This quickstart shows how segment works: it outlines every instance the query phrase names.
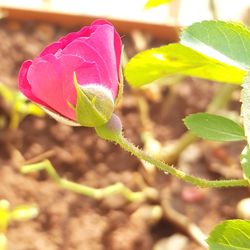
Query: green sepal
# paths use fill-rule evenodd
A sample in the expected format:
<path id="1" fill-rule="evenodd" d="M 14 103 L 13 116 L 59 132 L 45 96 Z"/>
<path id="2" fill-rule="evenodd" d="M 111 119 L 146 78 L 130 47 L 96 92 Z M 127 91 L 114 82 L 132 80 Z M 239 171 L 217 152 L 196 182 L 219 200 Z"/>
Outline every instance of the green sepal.
<path id="1" fill-rule="evenodd" d="M 117 115 L 113 114 L 112 115 L 109 121 L 103 125 L 98 127 L 95 127 L 96 132 L 98 136 L 105 140 L 117 142 L 122 135 L 122 124 L 120 119 Z"/>
<path id="2" fill-rule="evenodd" d="M 84 86 L 80 86 L 77 81 L 76 75 L 74 72 L 74 84 L 76 89 L 77 97 L 77 101 L 75 109 L 76 115 L 76 121 L 83 126 L 88 127 L 97 127 L 107 123 L 111 116 L 113 112 L 114 108 L 114 102 L 111 96 L 107 94 L 108 89 L 105 89 L 105 87 L 96 85 L 95 84 L 91 84 Z M 90 86 L 96 86 L 96 89 L 89 87 Z"/>
<path id="3" fill-rule="evenodd" d="M 118 91 L 118 92 L 115 102 L 115 107 L 118 104 L 121 99 L 123 94 L 124 82 L 123 69 L 122 56 L 121 57 L 120 61 L 119 76 Z M 125 55 L 124 54 L 124 46 L 122 46 L 122 50 L 121 55 Z"/>

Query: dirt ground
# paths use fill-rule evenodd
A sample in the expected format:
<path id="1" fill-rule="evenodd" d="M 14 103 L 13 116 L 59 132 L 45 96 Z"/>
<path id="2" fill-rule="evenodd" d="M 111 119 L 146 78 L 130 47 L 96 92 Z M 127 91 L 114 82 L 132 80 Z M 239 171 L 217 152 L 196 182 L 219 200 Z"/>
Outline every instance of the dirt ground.
<path id="1" fill-rule="evenodd" d="M 134 191 L 140 190 L 140 181 L 149 186 L 141 162 L 118 147 L 98 138 L 93 129 L 69 127 L 58 123 L 49 117 L 41 118 L 29 116 L 22 121 L 18 129 L 13 131 L 7 128 L 7 125 L 0 129 L 0 199 L 8 199 L 12 206 L 24 203 L 34 203 L 39 206 L 40 212 L 37 218 L 28 222 L 12 223 L 8 231 L 9 249 L 14 250 L 157 250 L 198 250 L 203 249 L 175 221 L 175 215 L 171 220 L 167 214 L 169 209 L 185 216 L 206 234 L 221 220 L 235 218 L 235 207 L 238 201 L 249 196 L 249 190 L 245 188 L 217 189 L 197 189 L 159 171 L 157 173 L 153 188 L 159 192 L 160 199 L 130 203 L 118 194 L 98 201 L 76 194 L 59 187 L 43 172 L 23 176 L 18 170 L 25 160 L 29 160 L 50 150 L 52 152 L 49 158 L 61 176 L 70 180 L 97 188 L 103 187 L 119 181 L 125 184 Z M 0 21 L 0 58 L 2 58 L 0 66 L 0 81 L 13 88 L 17 88 L 17 76 L 20 65 L 25 59 L 32 58 L 39 53 L 44 46 L 68 32 L 62 28 L 43 23 Z M 168 108 L 163 105 L 165 99 L 169 97 L 169 91 L 165 88 L 158 101 L 148 100 L 155 136 L 162 142 L 171 142 L 185 132 L 181 119 L 191 112 L 203 111 L 218 86 L 202 80 L 192 79 L 184 79 L 175 89 L 175 97 Z M 225 178 L 239 178 L 241 174 L 239 164 L 239 153 L 244 146 L 239 143 L 222 145 L 208 142 L 197 142 L 192 145 L 180 156 L 176 166 L 185 171 L 210 179 Z M 126 85 L 124 97 L 116 112 L 122 119 L 125 134 L 132 142 L 141 147 L 143 146 L 141 139 L 142 126 L 138 112 L 137 100 L 130 88 Z M 156 248 L 156 243 L 174 235 L 186 240 L 184 248 L 180 248 L 179 241 L 171 248 Z M 123 36 L 126 51 L 129 57 L 135 54 L 138 46 L 134 40 L 134 34 Z M 0 106 L 0 115 L 8 121 L 10 107 L 1 99 Z M 158 46 L 162 42 L 154 40 L 146 33 L 147 47 Z M 160 206 L 164 208 L 162 217 L 152 216 L 152 209 Z M 239 110 L 239 104 L 236 102 L 231 105 L 234 110 Z M 164 114 L 164 108 L 172 111 Z M 228 157 L 231 163 L 229 168 Z"/>

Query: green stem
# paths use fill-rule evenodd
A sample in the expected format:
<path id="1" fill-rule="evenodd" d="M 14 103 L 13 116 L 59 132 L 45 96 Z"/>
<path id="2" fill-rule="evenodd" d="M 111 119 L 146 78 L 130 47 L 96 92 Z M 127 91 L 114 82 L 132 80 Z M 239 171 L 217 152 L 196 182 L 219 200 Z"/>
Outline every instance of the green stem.
<path id="1" fill-rule="evenodd" d="M 163 148 L 159 155 L 159 159 L 160 159 L 171 164 L 175 162 L 178 157 L 185 148 L 200 139 L 199 138 L 188 131 L 182 135 L 174 145 L 170 146 L 168 145 L 164 147 Z M 218 89 L 216 94 L 211 102 L 208 106 L 206 112 L 211 113 L 216 113 L 218 110 L 223 108 L 227 106 L 227 105 L 231 99 L 232 94 L 238 86 L 239 85 L 227 84 L 221 84 Z"/>
<path id="2" fill-rule="evenodd" d="M 125 150 L 129 152 L 133 155 L 140 159 L 152 164 L 157 167 L 157 168 L 166 172 L 184 181 L 192 184 L 196 186 L 204 188 L 209 187 L 232 187 L 245 186 L 249 186 L 249 184 L 247 180 L 243 179 L 225 180 L 208 180 L 200 178 L 184 173 L 184 172 L 164 163 L 159 160 L 155 159 L 146 153 L 135 146 L 122 136 L 122 134 L 118 134 L 113 141 L 118 144 Z"/>
<path id="3" fill-rule="evenodd" d="M 212 100 L 208 106 L 207 111 L 209 113 L 216 113 L 218 110 L 226 107 L 230 101 L 232 97 L 232 94 L 239 86 L 235 84 L 222 84 L 220 85 L 219 85 L 216 93 Z"/>
<path id="4" fill-rule="evenodd" d="M 45 170 L 52 179 L 61 187 L 68 190 L 99 200 L 114 194 L 119 194 L 123 195 L 123 197 L 130 201 L 142 201 L 146 199 L 146 195 L 142 192 L 133 192 L 122 183 L 119 182 L 104 188 L 94 188 L 90 187 L 70 181 L 60 177 L 53 166 L 48 159 L 44 161 L 34 164 L 26 165 L 21 168 L 21 173 L 25 174 L 38 171 Z"/>

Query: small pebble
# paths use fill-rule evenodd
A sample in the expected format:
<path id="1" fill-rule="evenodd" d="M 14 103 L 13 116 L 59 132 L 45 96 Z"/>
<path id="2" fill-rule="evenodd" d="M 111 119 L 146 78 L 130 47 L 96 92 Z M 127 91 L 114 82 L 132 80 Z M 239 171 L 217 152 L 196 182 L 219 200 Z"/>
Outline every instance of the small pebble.
<path id="1" fill-rule="evenodd" d="M 246 199 L 241 200 L 237 205 L 236 211 L 237 215 L 238 218 L 246 220 L 250 220 L 250 198 L 246 198 Z"/>

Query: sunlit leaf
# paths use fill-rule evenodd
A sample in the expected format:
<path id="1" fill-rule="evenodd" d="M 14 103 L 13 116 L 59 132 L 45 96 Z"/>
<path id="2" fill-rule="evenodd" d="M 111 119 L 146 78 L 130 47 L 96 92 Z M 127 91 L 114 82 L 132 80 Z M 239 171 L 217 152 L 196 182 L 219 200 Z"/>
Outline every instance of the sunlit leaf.
<path id="1" fill-rule="evenodd" d="M 137 87 L 150 83 L 158 79 L 176 74 L 198 77 L 217 81 L 241 84 L 245 75 L 245 71 L 230 65 L 225 64 L 212 58 L 210 58 L 183 45 L 179 44 L 171 44 L 169 45 L 144 51 L 138 54 L 130 60 L 128 64 L 126 65 L 124 73 L 127 80 L 132 86 Z"/>
<path id="2" fill-rule="evenodd" d="M 145 9 L 148 9 L 159 6 L 161 5 L 170 3 L 172 0 L 148 0 L 146 4 L 145 5 Z"/>
<path id="3" fill-rule="evenodd" d="M 249 29 L 245 26 L 241 24 L 231 22 L 217 21 L 205 21 L 193 24 L 184 30 L 181 35 L 181 39 L 180 43 L 186 46 L 191 48 L 196 51 L 225 63 L 245 70 L 250 67 L 250 33 Z"/>
<path id="4" fill-rule="evenodd" d="M 137 87 L 144 85 L 161 78 L 169 76 L 173 74 L 181 74 L 189 76 L 193 76 L 220 82 L 241 84 L 247 71 L 250 66 L 250 32 L 248 28 L 242 25 L 230 22 L 216 21 L 204 21 L 192 25 L 184 30 L 181 35 L 180 44 L 172 44 L 158 48 L 145 51 L 138 54 L 130 60 L 125 69 L 125 77 L 132 86 Z"/>
<path id="5" fill-rule="evenodd" d="M 207 241 L 209 245 L 209 249 L 212 250 L 249 250 L 250 248 L 250 221 L 238 220 L 229 220 L 223 222 L 215 227 L 215 229 L 211 232 Z"/>
<path id="6" fill-rule="evenodd" d="M 244 131 L 242 127 L 237 123 L 227 118 L 221 116 L 205 113 L 195 113 L 197 114 L 192 114 L 188 116 L 184 119 L 184 122 L 187 128 L 195 135 L 204 139 L 218 141 L 236 141 L 245 140 Z"/>

